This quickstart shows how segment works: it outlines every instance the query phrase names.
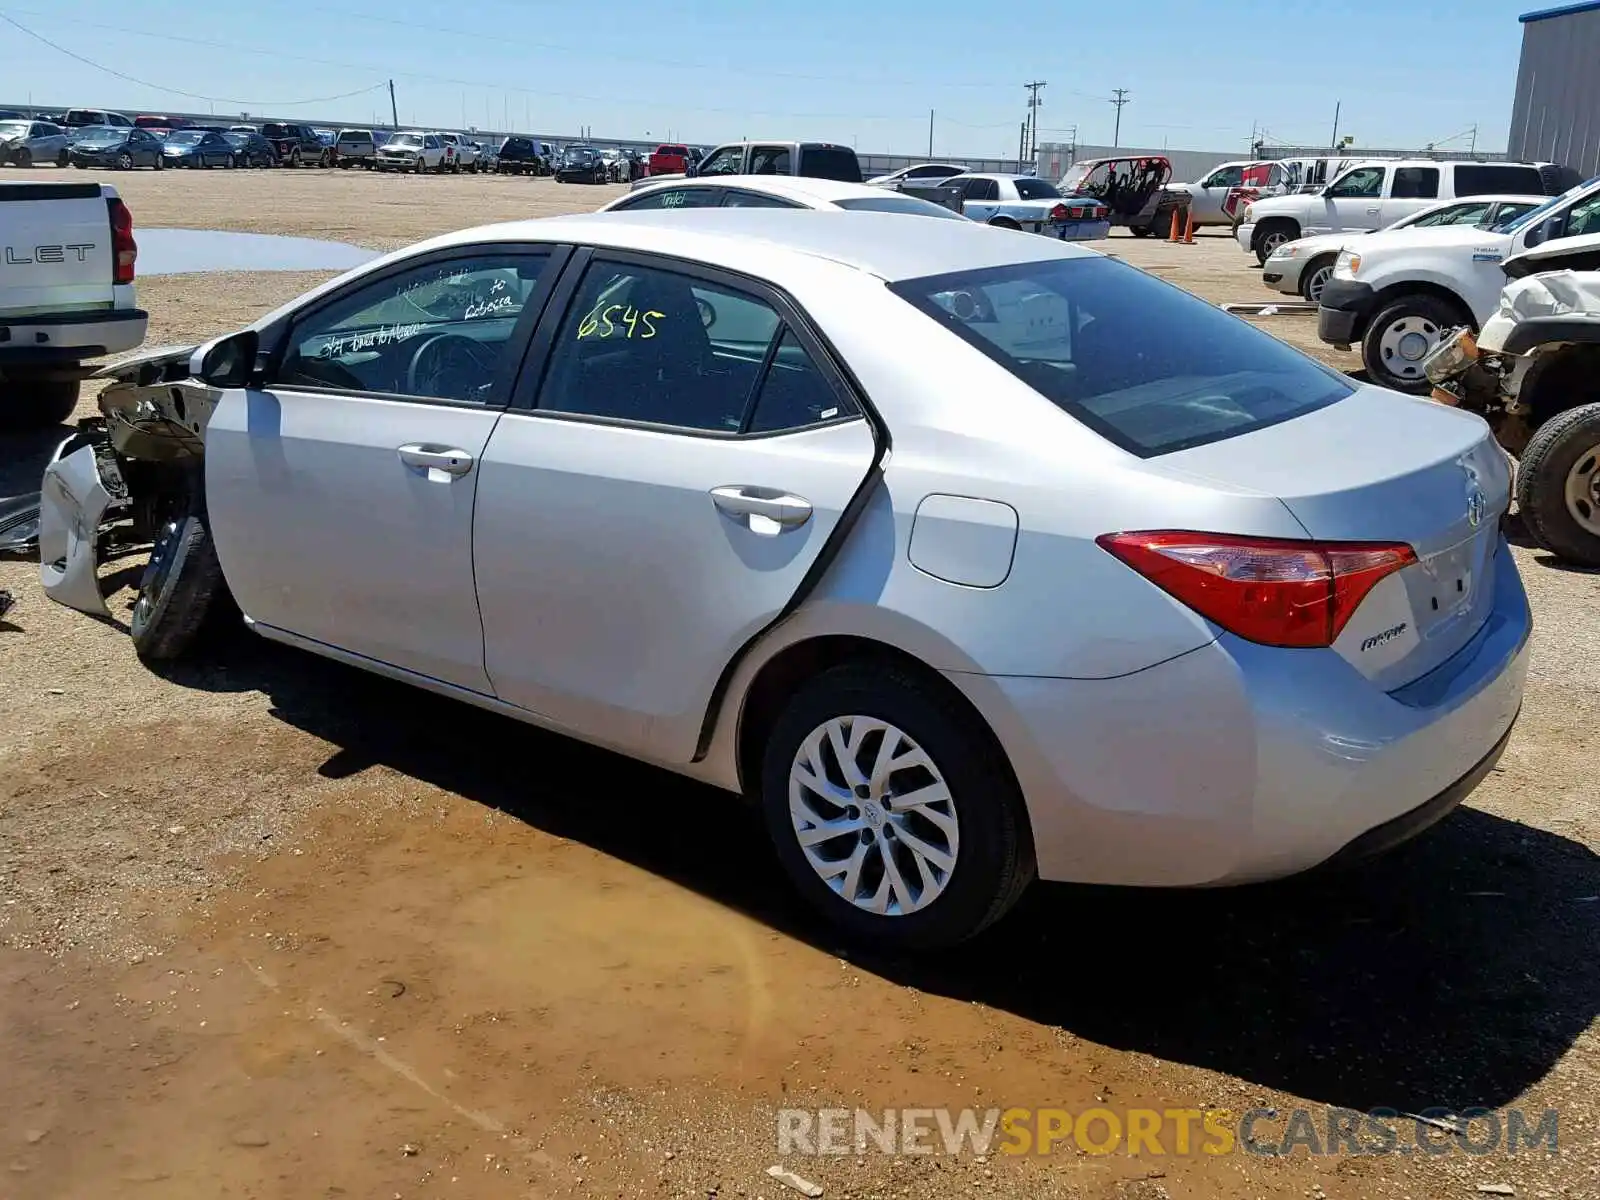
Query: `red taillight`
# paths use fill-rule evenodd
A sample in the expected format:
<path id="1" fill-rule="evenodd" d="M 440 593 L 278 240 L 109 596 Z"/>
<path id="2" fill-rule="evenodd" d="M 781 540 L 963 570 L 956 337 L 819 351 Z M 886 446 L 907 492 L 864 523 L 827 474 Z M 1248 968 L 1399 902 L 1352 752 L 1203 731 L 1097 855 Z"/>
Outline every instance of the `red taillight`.
<path id="1" fill-rule="evenodd" d="M 133 233 L 133 220 L 130 211 L 120 198 L 109 198 L 108 203 L 111 232 L 114 269 L 113 280 L 114 284 L 128 284 L 134 282 L 137 246 Z"/>
<path id="2" fill-rule="evenodd" d="M 1069 216 L 1069 212 L 1066 206 L 1059 203 L 1052 208 L 1049 214 L 1049 219 L 1054 222 L 1063 222 L 1067 220 Z"/>
<path id="3" fill-rule="evenodd" d="M 1372 588 L 1384 578 L 1417 561 L 1413 548 L 1402 543 L 1330 542 L 1302 541 L 1178 531 L 1152 531 L 1105 534 L 1096 542 L 1141 575 L 1226 631 L 1256 643 L 1284 647 L 1325 647 L 1331 645 Z"/>

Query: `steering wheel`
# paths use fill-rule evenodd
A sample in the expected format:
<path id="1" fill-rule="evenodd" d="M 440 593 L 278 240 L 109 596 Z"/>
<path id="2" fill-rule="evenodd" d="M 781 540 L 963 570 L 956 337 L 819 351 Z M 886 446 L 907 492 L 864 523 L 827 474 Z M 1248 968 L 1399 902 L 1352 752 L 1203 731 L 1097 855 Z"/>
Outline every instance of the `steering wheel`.
<path id="1" fill-rule="evenodd" d="M 957 289 L 939 295 L 938 303 L 953 320 L 963 323 L 986 322 L 995 320 L 994 308 L 983 292 L 977 289 Z"/>
<path id="2" fill-rule="evenodd" d="M 495 351 L 462 334 L 442 333 L 423 340 L 414 352 L 407 367 L 405 381 L 407 394 L 472 401 L 474 394 L 492 383 L 495 367 Z"/>

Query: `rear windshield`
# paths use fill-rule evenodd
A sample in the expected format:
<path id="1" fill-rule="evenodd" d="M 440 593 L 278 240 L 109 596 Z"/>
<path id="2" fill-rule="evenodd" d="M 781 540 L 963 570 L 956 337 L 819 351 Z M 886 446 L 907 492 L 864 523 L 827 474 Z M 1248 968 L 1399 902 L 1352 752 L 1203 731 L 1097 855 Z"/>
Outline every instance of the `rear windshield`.
<path id="1" fill-rule="evenodd" d="M 362 131 L 343 131 L 338 136 L 338 141 L 343 142 L 364 142 L 373 140 L 370 133 Z"/>
<path id="2" fill-rule="evenodd" d="M 845 147 L 818 145 L 801 145 L 800 150 L 800 161 L 799 176 L 857 183 L 862 181 L 858 159 L 854 151 Z"/>
<path id="3" fill-rule="evenodd" d="M 1020 199 L 1025 200 L 1059 199 L 1061 194 L 1054 185 L 1042 179 L 1034 178 L 1017 178 L 1014 183 Z"/>
<path id="4" fill-rule="evenodd" d="M 667 156 L 687 157 L 688 153 L 687 147 L 679 145 L 662 145 L 657 148 L 656 153 Z"/>
<path id="5" fill-rule="evenodd" d="M 1097 256 L 1049 260 L 892 283 L 892 290 L 1097 433 L 1136 456 L 1149 457 L 1238 436 L 1331 405 L 1355 390 L 1345 378 L 1239 318 L 1117 260 Z"/>
<path id="6" fill-rule="evenodd" d="M 855 197 L 840 199 L 834 202 L 837 207 L 848 210 L 895 213 L 961 220 L 968 220 L 965 216 L 937 204 L 914 197 L 901 195 L 889 195 L 882 197 Z"/>
<path id="7" fill-rule="evenodd" d="M 261 129 L 266 136 L 275 137 L 296 136 L 295 132 L 288 126 L 276 123 L 267 123 Z"/>

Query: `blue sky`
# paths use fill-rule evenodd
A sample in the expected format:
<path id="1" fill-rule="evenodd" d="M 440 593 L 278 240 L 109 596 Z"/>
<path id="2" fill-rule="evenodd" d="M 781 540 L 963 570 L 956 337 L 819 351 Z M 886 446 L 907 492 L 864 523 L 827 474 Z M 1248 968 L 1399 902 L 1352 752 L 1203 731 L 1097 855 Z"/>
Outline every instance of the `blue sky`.
<path id="1" fill-rule="evenodd" d="M 672 138 L 705 143 L 747 137 L 816 138 L 854 143 L 861 151 L 924 152 L 933 108 L 935 154 L 1015 155 L 1029 80 L 1044 80 L 1039 139 L 1110 143 L 1113 124 L 1112 88 L 1127 88 L 1121 144 L 1244 151 L 1254 125 L 1281 142 L 1325 143 L 1341 100 L 1340 129 L 1365 146 L 1420 146 L 1477 126 L 1480 149 L 1504 150 L 1521 35 L 1516 15 L 1537 4 L 1466 0 L 1447 5 L 1388 0 L 1237 0 L 1205 6 L 1182 0 L 1022 5 L 953 0 L 700 0 L 678 4 L 644 0 L 477 0 L 460 6 L 417 0 L 280 0 L 227 4 L 156 0 L 0 0 L 0 13 L 88 60 L 144 82 L 133 82 L 75 60 L 0 22 L 0 103 L 102 105 L 134 112 L 181 110 L 369 123 L 388 120 L 388 90 L 371 90 L 393 76 L 402 124 L 573 133 L 589 125 L 596 136 Z M 164 84 L 208 101 L 145 85 Z"/>

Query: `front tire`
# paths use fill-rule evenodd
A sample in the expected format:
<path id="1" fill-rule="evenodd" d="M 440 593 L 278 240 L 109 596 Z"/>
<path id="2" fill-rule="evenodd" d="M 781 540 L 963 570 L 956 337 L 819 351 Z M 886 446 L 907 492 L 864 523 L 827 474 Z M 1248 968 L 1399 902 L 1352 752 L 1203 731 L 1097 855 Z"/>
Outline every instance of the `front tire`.
<path id="1" fill-rule="evenodd" d="M 28 148 L 24 147 L 18 150 L 13 160 L 14 165 L 19 168 L 28 169 L 32 167 L 33 163 L 31 151 Z"/>
<path id="2" fill-rule="evenodd" d="M 130 633 L 137 656 L 146 663 L 166 662 L 182 657 L 197 644 L 213 616 L 226 608 L 226 587 L 209 528 L 198 471 L 185 480 L 181 493 L 159 524 L 149 562 L 140 581 L 139 590 L 130 619 Z"/>
<path id="3" fill-rule="evenodd" d="M 1562 559 L 1587 567 L 1600 567 L 1600 402 L 1561 412 L 1541 425 L 1523 451 L 1516 474 L 1515 494 L 1525 527 L 1539 545 Z"/>
<path id="4" fill-rule="evenodd" d="M 128 153 L 122 153 L 117 158 L 116 162 L 118 170 L 132 170 L 134 167 L 134 160 L 132 155 Z"/>
<path id="5" fill-rule="evenodd" d="M 45 381 L 21 380 L 13 383 L 0 383 L 0 429 L 15 431 L 44 429 L 64 424 L 77 406 L 81 386 L 77 380 L 55 380 Z"/>
<path id="6" fill-rule="evenodd" d="M 1266 223 L 1255 232 L 1252 242 L 1252 248 L 1259 266 L 1264 266 L 1273 251 L 1281 246 L 1298 239 L 1300 235 L 1299 227 L 1291 222 L 1279 220 Z"/>
<path id="7" fill-rule="evenodd" d="M 970 712 L 930 683 L 896 665 L 850 663 L 828 670 L 800 688 L 777 718 L 763 751 L 760 798 L 778 857 L 800 894 L 838 929 L 875 947 L 928 950 L 955 945 L 977 935 L 1011 908 L 1035 876 L 1035 861 L 1023 806 L 1007 765 Z"/>
<path id="8" fill-rule="evenodd" d="M 1372 318 L 1362 341 L 1362 360 L 1372 382 L 1391 389 L 1417 395 L 1428 394 L 1432 388 L 1423 370 L 1423 360 L 1450 329 L 1471 323 L 1464 313 L 1439 297 L 1425 293 L 1413 293 L 1399 297 L 1387 305 Z"/>
<path id="9" fill-rule="evenodd" d="M 1299 285 L 1299 292 L 1305 300 L 1311 303 L 1318 303 L 1323 290 L 1332 276 L 1336 260 L 1331 256 L 1309 262 L 1302 272 Z"/>

